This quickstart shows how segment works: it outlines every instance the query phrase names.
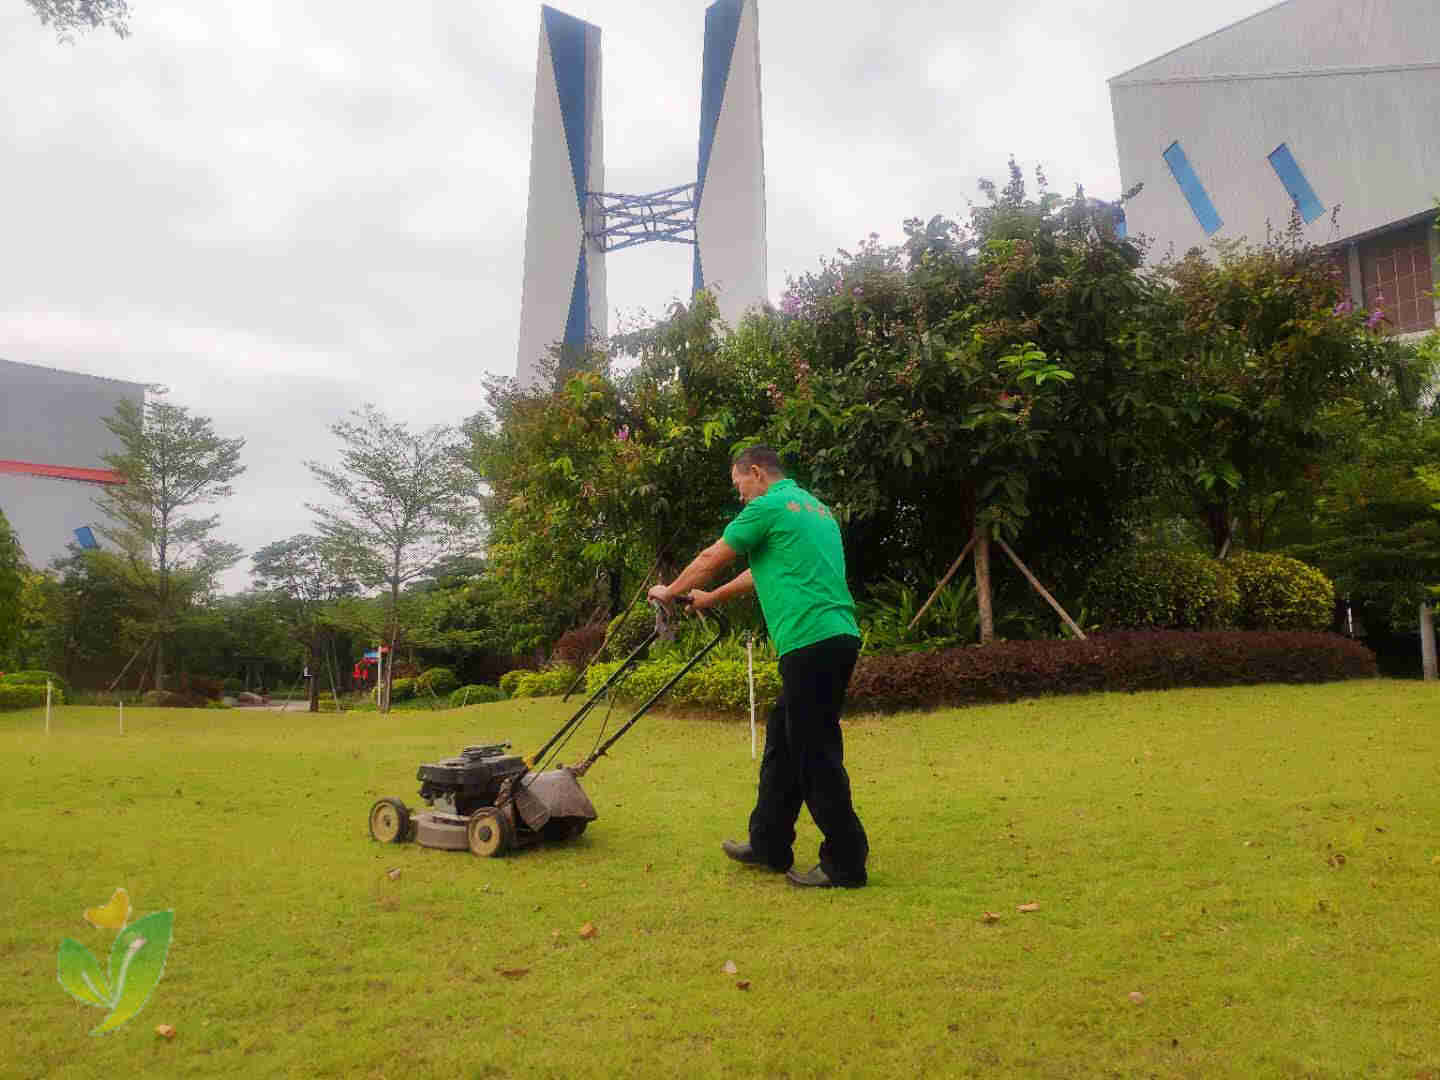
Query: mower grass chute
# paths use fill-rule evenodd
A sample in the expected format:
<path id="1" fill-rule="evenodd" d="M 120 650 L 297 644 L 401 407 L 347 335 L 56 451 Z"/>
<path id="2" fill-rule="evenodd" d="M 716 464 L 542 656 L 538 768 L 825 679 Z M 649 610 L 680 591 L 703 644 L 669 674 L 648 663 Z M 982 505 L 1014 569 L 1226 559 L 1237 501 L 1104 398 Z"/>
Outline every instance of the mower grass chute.
<path id="1" fill-rule="evenodd" d="M 526 758 L 508 753 L 510 742 L 466 746 L 457 756 L 419 765 L 420 797 L 431 809 L 413 814 L 399 798 L 381 798 L 369 809 L 369 830 L 373 839 L 385 843 L 418 842 L 422 847 L 471 851 L 474 855 L 492 857 L 545 840 L 558 842 L 577 838 L 598 815 L 578 781 L 601 756 L 725 638 L 729 624 L 718 611 L 695 612 L 703 619 L 713 621 L 717 633 L 621 726 L 577 765 L 567 767 L 556 762 L 556 757 L 600 700 L 634 668 L 650 645 L 669 629 L 666 609 L 656 604 L 656 624 L 648 636 L 538 751 Z"/>

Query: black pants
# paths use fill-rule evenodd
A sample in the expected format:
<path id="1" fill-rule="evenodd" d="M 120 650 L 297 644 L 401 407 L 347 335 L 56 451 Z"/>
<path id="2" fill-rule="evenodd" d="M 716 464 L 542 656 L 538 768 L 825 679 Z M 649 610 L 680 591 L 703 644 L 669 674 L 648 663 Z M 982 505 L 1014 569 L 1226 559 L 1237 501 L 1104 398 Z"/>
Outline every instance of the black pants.
<path id="1" fill-rule="evenodd" d="M 789 652 L 779 659 L 782 693 L 768 715 L 764 753 L 760 767 L 757 802 L 749 822 L 750 844 L 774 869 L 789 869 L 794 861 L 795 824 L 803 803 L 824 836 L 819 853 L 820 866 L 832 880 L 849 884 L 865 884 L 868 840 L 852 804 L 849 779 L 843 763 L 843 742 L 839 719 L 849 681 L 858 657 L 860 641 L 852 636 L 838 636 Z"/>

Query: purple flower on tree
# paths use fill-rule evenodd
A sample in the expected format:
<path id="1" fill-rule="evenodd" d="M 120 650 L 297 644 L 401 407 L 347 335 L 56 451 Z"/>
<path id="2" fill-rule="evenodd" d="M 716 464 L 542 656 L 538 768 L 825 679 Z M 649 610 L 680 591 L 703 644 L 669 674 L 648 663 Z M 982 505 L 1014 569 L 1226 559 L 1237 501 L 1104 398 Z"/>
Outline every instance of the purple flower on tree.
<path id="1" fill-rule="evenodd" d="M 1367 329 L 1375 329 L 1381 322 L 1385 321 L 1385 317 L 1383 309 L 1377 307 L 1367 318 L 1364 324 Z"/>
<path id="2" fill-rule="evenodd" d="M 797 315 L 800 310 L 800 303 L 797 297 L 792 293 L 787 292 L 782 298 L 781 307 L 782 312 L 788 315 Z"/>
<path id="3" fill-rule="evenodd" d="M 627 425 L 623 425 L 615 432 L 615 437 L 617 441 L 627 441 L 630 434 L 630 430 Z"/>
<path id="4" fill-rule="evenodd" d="M 1354 305 L 1352 301 L 1347 298 L 1336 304 L 1332 313 L 1338 316 L 1350 314 L 1354 309 Z"/>

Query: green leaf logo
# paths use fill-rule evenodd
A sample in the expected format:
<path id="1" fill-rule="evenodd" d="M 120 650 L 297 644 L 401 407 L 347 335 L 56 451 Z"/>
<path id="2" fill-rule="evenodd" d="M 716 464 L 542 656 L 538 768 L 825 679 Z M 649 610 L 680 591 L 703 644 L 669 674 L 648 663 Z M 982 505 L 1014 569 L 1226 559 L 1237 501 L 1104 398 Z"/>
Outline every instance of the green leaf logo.
<path id="1" fill-rule="evenodd" d="M 140 1012 L 163 975 L 173 928 L 173 911 L 167 910 L 145 916 L 119 933 L 111 949 L 107 976 L 101 973 L 99 963 L 89 949 L 72 939 L 65 939 L 60 946 L 58 958 L 58 980 L 63 988 L 80 1002 L 109 1010 L 109 1015 L 90 1034 L 99 1035 L 114 1031 Z"/>

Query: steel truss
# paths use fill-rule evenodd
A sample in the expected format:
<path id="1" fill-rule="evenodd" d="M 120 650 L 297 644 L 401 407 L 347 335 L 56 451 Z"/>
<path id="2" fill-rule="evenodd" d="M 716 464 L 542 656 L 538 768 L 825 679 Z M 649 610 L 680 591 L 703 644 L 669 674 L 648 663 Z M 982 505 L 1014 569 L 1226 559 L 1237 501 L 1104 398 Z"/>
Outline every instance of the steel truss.
<path id="1" fill-rule="evenodd" d="M 696 183 L 690 183 L 643 195 L 629 195 L 601 192 L 587 192 L 587 236 L 607 253 L 649 242 L 665 242 L 695 245 Z"/>

